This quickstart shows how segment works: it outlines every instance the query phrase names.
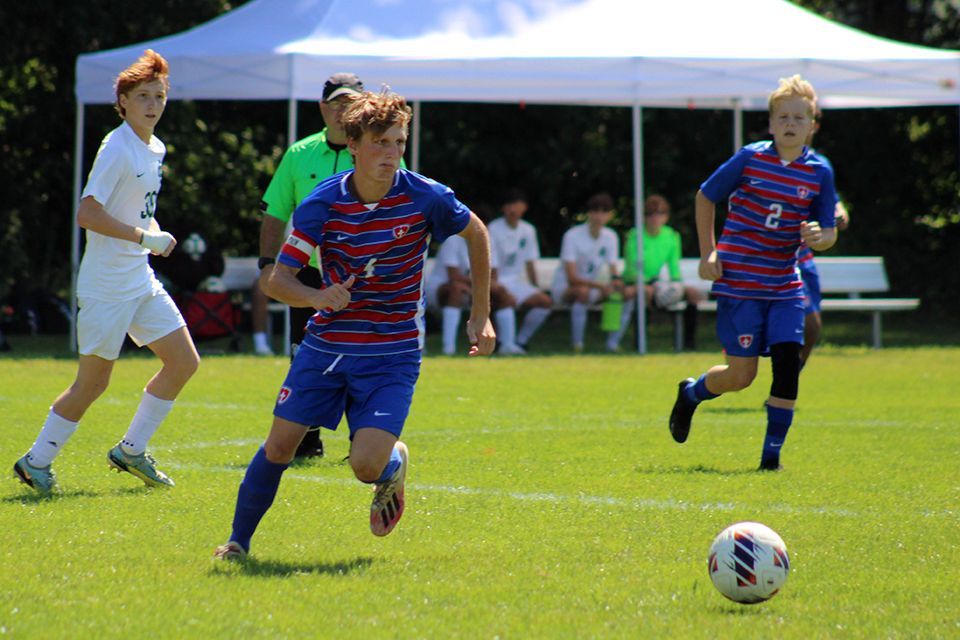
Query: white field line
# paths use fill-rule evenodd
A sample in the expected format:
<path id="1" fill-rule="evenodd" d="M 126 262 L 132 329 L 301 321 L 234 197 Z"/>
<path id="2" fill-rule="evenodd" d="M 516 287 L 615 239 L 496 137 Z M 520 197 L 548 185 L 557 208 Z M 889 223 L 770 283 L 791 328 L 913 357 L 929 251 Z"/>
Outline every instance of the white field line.
<path id="1" fill-rule="evenodd" d="M 591 506 L 678 511 L 733 511 L 751 509 L 755 511 L 761 509 L 788 514 L 833 516 L 838 517 L 862 517 L 872 510 L 865 512 L 842 507 L 822 506 L 799 506 L 783 504 L 773 504 L 761 508 L 734 502 L 693 503 L 680 500 L 626 499 L 610 496 L 580 494 L 572 495 L 549 493 L 532 493 L 460 486 L 410 483 L 411 489 L 425 493 L 440 493 L 452 495 L 472 495 L 488 498 L 509 499 L 521 502 L 543 502 L 557 504 L 577 504 Z M 167 451 L 224 447 L 250 447 L 262 444 L 263 438 L 240 439 L 200 442 L 157 448 Z M 358 482 L 352 478 L 318 476 L 288 471 L 283 476 L 294 480 L 339 486 L 355 486 Z M 172 463 L 168 462 L 164 466 L 169 469 L 232 474 L 242 477 L 242 472 L 235 467 Z M 925 517 L 943 517 L 956 518 L 958 514 L 952 509 L 937 510 L 917 510 L 914 515 Z"/>
<path id="2" fill-rule="evenodd" d="M 539 502 L 555 504 L 577 504 L 594 507 L 610 507 L 678 511 L 733 511 L 754 508 L 738 503 L 692 503 L 679 500 L 625 499 L 609 496 L 596 496 L 583 494 L 569 495 L 542 492 L 532 493 L 483 488 L 474 488 L 461 486 L 409 483 L 409 487 L 416 492 L 479 496 L 484 498 L 507 499 L 523 502 Z M 820 515 L 839 517 L 861 517 L 860 513 L 850 509 L 831 507 L 799 507 L 775 503 L 762 509 L 787 514 Z M 288 471 L 283 478 L 336 486 L 356 486 L 357 480 L 350 478 L 317 476 Z M 170 469 L 211 473 L 229 473 L 241 477 L 243 472 L 234 467 L 168 463 L 163 466 Z"/>

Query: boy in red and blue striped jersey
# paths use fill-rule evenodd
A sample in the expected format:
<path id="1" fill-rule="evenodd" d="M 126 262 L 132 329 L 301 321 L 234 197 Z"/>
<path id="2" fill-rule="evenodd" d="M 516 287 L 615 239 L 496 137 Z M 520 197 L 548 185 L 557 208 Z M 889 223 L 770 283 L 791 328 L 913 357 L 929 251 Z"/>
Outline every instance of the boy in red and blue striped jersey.
<path id="1" fill-rule="evenodd" d="M 244 558 L 258 523 L 272 503 L 282 476 L 310 424 L 335 429 L 345 413 L 351 440 L 349 461 L 356 478 L 375 487 L 370 516 L 371 531 L 380 537 L 392 532 L 404 511 L 404 483 L 409 465 L 407 448 L 399 439 L 408 413 L 419 372 L 423 334 L 423 269 L 430 238 L 441 241 L 457 233 L 467 241 L 474 295 L 466 332 L 472 344 L 469 355 L 490 355 L 497 339 L 489 319 L 490 249 L 486 227 L 446 186 L 399 167 L 407 140 L 411 111 L 402 97 L 384 90 L 379 94 L 366 92 L 352 102 L 341 118 L 356 168 L 324 179 L 294 211 L 292 231 L 267 282 L 267 295 L 291 305 L 316 309 L 278 395 L 271 432 L 249 465 L 239 489 L 231 539 L 215 551 L 216 558 Z M 303 285 L 295 276 L 317 249 L 324 285 L 318 289 Z"/>
<path id="2" fill-rule="evenodd" d="M 700 402 L 749 387 L 756 376 L 759 356 L 770 354 L 774 377 L 767 403 L 767 429 L 760 470 L 780 469 L 780 451 L 792 422 L 797 395 L 804 330 L 804 290 L 797 268 L 797 251 L 802 242 L 815 251 L 827 250 L 836 240 L 834 213 L 837 200 L 832 171 L 806 144 L 814 126 L 817 97 L 812 85 L 797 75 L 782 80 L 769 99 L 769 130 L 774 140 L 750 144 L 741 149 L 702 184 L 696 196 L 696 218 L 701 257 L 699 275 L 714 282 L 712 292 L 718 299 L 717 334 L 726 353 L 727 364 L 714 366 L 696 380 L 689 378 L 681 382 L 669 422 L 671 434 L 678 443 L 688 438 L 692 415 Z M 715 237 L 715 206 L 725 199 L 728 203 L 728 214 L 718 243 Z"/>

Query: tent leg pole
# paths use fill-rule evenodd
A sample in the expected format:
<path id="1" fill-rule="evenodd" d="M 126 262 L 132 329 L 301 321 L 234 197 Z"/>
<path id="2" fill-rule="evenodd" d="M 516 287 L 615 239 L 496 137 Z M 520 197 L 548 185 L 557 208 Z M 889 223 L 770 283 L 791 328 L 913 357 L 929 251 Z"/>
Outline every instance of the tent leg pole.
<path id="1" fill-rule="evenodd" d="M 298 126 L 297 100 L 292 96 L 288 101 L 288 130 L 287 134 L 288 140 L 288 148 L 293 145 L 296 141 Z M 285 305 L 283 314 L 284 328 L 283 353 L 286 356 L 290 356 L 291 352 L 290 307 Z"/>
<path id="2" fill-rule="evenodd" d="M 645 298 L 643 276 L 643 263 L 644 259 L 642 238 L 643 220 L 644 180 L 643 150 L 642 108 L 636 102 L 632 108 L 634 187 L 635 185 L 635 226 L 637 230 L 637 291 L 636 305 L 637 313 L 637 352 L 642 355 L 647 353 L 647 342 Z"/>
<path id="3" fill-rule="evenodd" d="M 80 230 L 76 220 L 76 211 L 74 207 L 78 207 L 82 190 L 82 165 L 85 107 L 83 103 L 78 100 L 76 104 L 75 137 L 74 157 L 73 198 L 71 205 L 71 245 L 70 318 L 69 347 L 71 353 L 77 353 L 77 322 L 78 310 L 76 286 L 79 267 L 80 251 Z"/>
<path id="4" fill-rule="evenodd" d="M 415 101 L 413 104 L 413 128 L 411 144 L 411 167 L 414 172 L 420 173 L 421 132 L 422 128 L 421 111 L 421 107 L 422 101 Z"/>

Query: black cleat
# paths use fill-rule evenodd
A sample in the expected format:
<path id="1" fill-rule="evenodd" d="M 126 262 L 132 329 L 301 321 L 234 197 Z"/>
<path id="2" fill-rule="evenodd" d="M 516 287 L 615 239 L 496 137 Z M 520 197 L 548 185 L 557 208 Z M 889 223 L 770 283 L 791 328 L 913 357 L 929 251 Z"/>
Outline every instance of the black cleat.
<path id="1" fill-rule="evenodd" d="M 692 415 L 696 409 L 696 405 L 692 405 L 686 400 L 684 392 L 688 384 L 694 384 L 696 381 L 692 378 L 687 378 L 679 383 L 678 394 L 669 419 L 669 426 L 671 434 L 674 440 L 679 443 L 683 443 L 687 440 L 691 424 Z"/>
<path id="2" fill-rule="evenodd" d="M 779 462 L 779 459 L 762 459 L 759 467 L 757 471 L 780 471 L 782 467 Z"/>
<path id="3" fill-rule="evenodd" d="M 320 435 L 319 428 L 310 430 L 306 433 L 295 454 L 296 458 L 324 457 L 324 447 Z"/>

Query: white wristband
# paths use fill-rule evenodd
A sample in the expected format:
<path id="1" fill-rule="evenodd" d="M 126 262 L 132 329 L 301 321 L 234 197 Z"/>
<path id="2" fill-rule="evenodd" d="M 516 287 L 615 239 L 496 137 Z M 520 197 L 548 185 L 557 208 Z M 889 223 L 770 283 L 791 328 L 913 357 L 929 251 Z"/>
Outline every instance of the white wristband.
<path id="1" fill-rule="evenodd" d="M 155 231 L 143 230 L 140 242 L 141 245 L 156 254 L 165 254 L 170 245 L 176 241 L 170 233 L 162 231 Z"/>

